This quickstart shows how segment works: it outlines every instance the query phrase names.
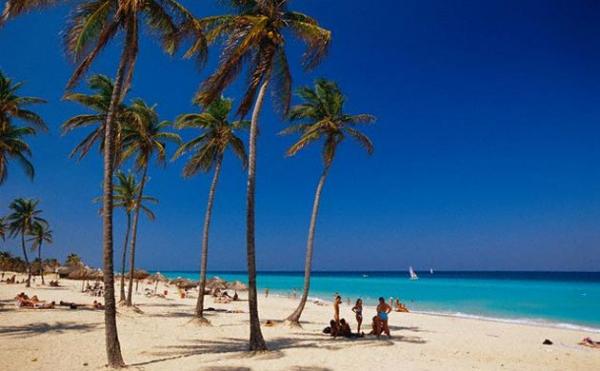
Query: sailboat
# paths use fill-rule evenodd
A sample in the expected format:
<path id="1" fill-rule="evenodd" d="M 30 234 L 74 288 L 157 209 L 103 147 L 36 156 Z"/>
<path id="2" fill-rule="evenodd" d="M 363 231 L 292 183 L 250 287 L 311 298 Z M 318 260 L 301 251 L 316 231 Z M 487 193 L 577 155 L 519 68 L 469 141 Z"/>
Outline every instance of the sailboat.
<path id="1" fill-rule="evenodd" d="M 434 272 L 433 268 L 430 268 L 430 274 L 432 274 L 433 276 Z"/>
<path id="2" fill-rule="evenodd" d="M 411 266 L 409 267 L 409 271 L 410 279 L 413 280 L 417 280 L 418 278 L 418 277 L 413 269 L 413 267 Z"/>

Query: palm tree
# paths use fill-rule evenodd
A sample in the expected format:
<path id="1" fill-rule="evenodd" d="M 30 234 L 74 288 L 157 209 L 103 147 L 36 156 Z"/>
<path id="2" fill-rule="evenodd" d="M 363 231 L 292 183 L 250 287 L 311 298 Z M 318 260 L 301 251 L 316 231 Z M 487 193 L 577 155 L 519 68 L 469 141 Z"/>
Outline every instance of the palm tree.
<path id="1" fill-rule="evenodd" d="M 209 192 L 203 227 L 200 274 L 199 294 L 196 307 L 196 315 L 200 323 L 209 323 L 203 316 L 208 253 L 209 230 L 213 205 L 225 151 L 230 148 L 236 156 L 240 158 L 244 167 L 248 164 L 243 140 L 236 136 L 236 130 L 248 127 L 250 122 L 241 120 L 230 123 L 228 117 L 232 107 L 232 100 L 221 97 L 206 108 L 203 113 L 192 113 L 179 116 L 176 122 L 176 127 L 180 129 L 185 128 L 191 128 L 200 129 L 200 134 L 188 142 L 181 145 L 174 157 L 177 158 L 191 151 L 190 157 L 183 170 L 183 177 L 190 177 L 200 172 L 208 172 L 214 169 L 214 173 Z"/>
<path id="2" fill-rule="evenodd" d="M 122 128 L 123 153 L 122 151 L 123 161 L 135 155 L 135 167 L 142 174 L 133 216 L 130 246 L 130 271 L 128 291 L 126 306 L 132 306 L 132 294 L 135 266 L 135 258 L 138 222 L 140 209 L 141 209 L 144 189 L 147 179 L 148 167 L 153 156 L 155 156 L 158 163 L 164 166 L 166 157 L 166 143 L 171 142 L 179 144 L 181 140 L 178 134 L 164 131 L 172 124 L 168 121 L 160 121 L 155 106 L 148 106 L 142 99 L 135 99 L 125 114 L 127 124 Z"/>
<path id="3" fill-rule="evenodd" d="M 116 173 L 116 183 L 114 187 L 114 194 L 113 199 L 115 208 L 123 208 L 126 214 L 127 219 L 126 226 L 126 231 L 123 249 L 121 265 L 120 302 L 126 302 L 125 287 L 125 273 L 127 248 L 131 227 L 131 215 L 135 208 L 141 184 L 137 182 L 135 175 L 130 172 L 125 174 L 122 170 Z M 141 208 L 150 220 L 155 220 L 155 215 L 147 206 L 142 203 Z M 158 200 L 154 197 L 143 195 L 142 201 L 158 204 Z"/>
<path id="4" fill-rule="evenodd" d="M 282 113 L 286 114 L 289 108 L 291 88 L 291 77 L 286 54 L 284 32 L 290 31 L 308 46 L 304 57 L 304 67 L 309 69 L 317 65 L 325 54 L 331 38 L 331 31 L 321 28 L 314 19 L 304 14 L 288 10 L 287 0 L 232 0 L 231 4 L 236 8 L 238 14 L 210 17 L 199 21 L 205 31 L 206 39 L 209 43 L 224 39 L 224 46 L 220 63 L 216 70 L 201 86 L 197 99 L 203 106 L 207 106 L 219 97 L 225 88 L 230 85 L 246 63 L 249 76 L 249 82 L 237 112 L 242 117 L 246 116 L 254 100 L 249 137 L 247 195 L 246 233 L 247 247 L 248 291 L 250 332 L 249 349 L 253 351 L 262 351 L 267 349 L 261 332 L 257 304 L 255 250 L 255 194 L 256 172 L 256 141 L 258 133 L 258 119 L 268 85 L 272 82 L 275 104 Z"/>
<path id="5" fill-rule="evenodd" d="M 0 239 L 2 239 L 2 241 L 5 241 L 7 225 L 6 224 L 5 217 L 0 217 Z"/>
<path id="6" fill-rule="evenodd" d="M 47 127 L 43 120 L 39 115 L 32 111 L 27 109 L 27 105 L 37 104 L 47 102 L 39 98 L 18 95 L 18 90 L 22 87 L 23 83 L 14 83 L 0 71 L 0 184 L 4 183 L 8 174 L 8 166 L 9 160 L 14 159 L 22 167 L 29 178 L 33 179 L 34 175 L 34 168 L 28 158 L 31 156 L 31 150 L 24 138 L 30 135 L 35 135 L 37 130 L 46 131 Z M 24 122 L 27 126 L 20 127 L 16 125 L 16 119 Z"/>
<path id="7" fill-rule="evenodd" d="M 314 88 L 304 87 L 298 89 L 298 94 L 304 102 L 292 108 L 289 117 L 292 122 L 301 122 L 282 131 L 282 134 L 300 133 L 300 139 L 288 149 L 287 156 L 292 156 L 309 144 L 316 141 L 323 141 L 322 153 L 324 166 L 316 189 L 308 233 L 303 294 L 296 310 L 285 320 L 292 325 L 299 326 L 299 320 L 309 295 L 310 280 L 316 223 L 322 191 L 336 152 L 337 146 L 348 136 L 358 141 L 370 155 L 373 151 L 373 144 L 368 137 L 356 129 L 357 124 L 370 124 L 375 121 L 375 117 L 367 114 L 350 115 L 343 112 L 345 98 L 337 85 L 333 82 L 318 78 Z"/>
<path id="8" fill-rule="evenodd" d="M 8 226 L 10 237 L 15 237 L 21 234 L 21 241 L 22 249 L 27 269 L 28 276 L 27 280 L 26 287 L 30 287 L 31 277 L 31 268 L 27 254 L 25 240 L 25 236 L 31 233 L 36 223 L 47 224 L 46 220 L 41 217 L 40 218 L 41 210 L 37 209 L 39 200 L 18 198 L 13 201 L 8 207 L 13 211 L 7 217 Z"/>
<path id="9" fill-rule="evenodd" d="M 65 261 L 65 265 L 68 266 L 79 266 L 83 264 L 82 260 L 78 255 L 74 253 L 70 253 L 67 257 Z"/>
<path id="10" fill-rule="evenodd" d="M 47 223 L 35 222 L 30 233 L 32 237 L 28 240 L 32 243 L 32 249 L 37 250 L 38 254 L 38 259 L 40 263 L 39 269 L 39 273 L 41 277 L 42 284 L 45 284 L 44 280 L 43 263 L 41 251 L 43 242 L 52 243 L 53 241 L 53 231 L 49 227 Z"/>
<path id="11" fill-rule="evenodd" d="M 191 19 L 191 14 L 175 0 L 126 0 L 120 1 L 101 0 L 80 3 L 72 14 L 69 25 L 65 33 L 65 44 L 68 55 L 73 56 L 78 65 L 66 87 L 71 89 L 85 73 L 102 50 L 120 31 L 124 31 L 124 41 L 104 125 L 104 155 L 103 194 L 103 233 L 105 304 L 105 343 L 109 367 L 122 367 L 124 363 L 121 353 L 116 324 L 116 306 L 114 294 L 113 245 L 113 218 L 112 181 L 115 155 L 114 140 L 114 122 L 121 102 L 132 80 L 137 57 L 140 22 L 144 21 L 150 30 L 161 39 L 163 49 L 169 53 L 174 53 L 180 40 L 176 18 Z"/>
<path id="12" fill-rule="evenodd" d="M 101 153 L 104 151 L 105 122 L 109 111 L 112 93 L 114 89 L 114 83 L 108 76 L 97 74 L 92 76 L 87 80 L 88 88 L 94 93 L 90 94 L 68 92 L 62 97 L 66 100 L 78 103 L 92 111 L 93 113 L 77 115 L 64 122 L 61 127 L 63 135 L 64 135 L 75 129 L 81 129 L 95 126 L 93 130 L 72 150 L 70 157 L 76 157 L 80 160 L 87 155 L 93 146 L 97 144 Z M 114 166 L 118 165 L 119 160 L 121 137 L 121 129 L 123 125 L 123 112 L 127 109 L 124 104 L 120 103 L 115 112 L 114 124 L 114 132 L 115 162 Z"/>

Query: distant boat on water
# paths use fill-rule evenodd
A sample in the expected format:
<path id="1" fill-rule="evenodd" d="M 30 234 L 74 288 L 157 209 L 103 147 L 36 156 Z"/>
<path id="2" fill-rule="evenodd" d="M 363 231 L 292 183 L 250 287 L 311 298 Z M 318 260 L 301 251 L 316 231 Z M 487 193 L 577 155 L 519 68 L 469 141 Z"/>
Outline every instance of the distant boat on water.
<path id="1" fill-rule="evenodd" d="M 363 278 L 367 278 L 370 277 L 366 274 L 363 274 L 362 276 Z"/>
<path id="2" fill-rule="evenodd" d="M 410 279 L 413 280 L 417 280 L 418 278 L 418 277 L 413 269 L 413 267 L 411 266 L 409 267 L 409 271 Z"/>
<path id="3" fill-rule="evenodd" d="M 434 273 L 434 271 L 431 267 L 430 269 L 430 274 L 433 275 Z"/>

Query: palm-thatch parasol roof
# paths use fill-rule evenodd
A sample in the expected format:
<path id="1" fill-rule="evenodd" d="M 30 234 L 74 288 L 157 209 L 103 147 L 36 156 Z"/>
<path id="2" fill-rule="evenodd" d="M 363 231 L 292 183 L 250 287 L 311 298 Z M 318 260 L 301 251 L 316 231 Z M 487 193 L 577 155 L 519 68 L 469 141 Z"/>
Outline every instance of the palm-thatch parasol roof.
<path id="1" fill-rule="evenodd" d="M 212 290 L 217 288 L 221 290 L 223 290 L 227 289 L 227 282 L 219 277 L 215 276 L 207 281 L 205 287 L 208 289 Z"/>
<path id="2" fill-rule="evenodd" d="M 227 283 L 227 289 L 238 291 L 244 291 L 248 289 L 246 285 L 240 281 L 236 281 L 230 282 Z"/>
<path id="3" fill-rule="evenodd" d="M 148 277 L 148 280 L 152 282 L 168 282 L 168 278 L 163 275 L 159 272 L 158 272 L 154 274 L 153 274 Z"/>
<path id="4" fill-rule="evenodd" d="M 87 267 L 79 267 L 75 270 L 71 271 L 67 276 L 68 279 L 77 280 L 93 280 L 102 278 L 102 272 L 97 271 L 86 266 Z"/>
<path id="5" fill-rule="evenodd" d="M 134 270 L 133 274 L 133 278 L 136 280 L 142 280 L 148 278 L 150 275 L 147 271 L 143 270 L 139 269 L 141 270 Z M 126 277 L 129 277 L 129 273 L 126 273 Z"/>
<path id="6" fill-rule="evenodd" d="M 191 280 L 180 277 L 176 279 L 169 282 L 170 284 L 174 284 L 175 285 L 179 288 L 188 289 L 196 287 L 198 284 L 198 282 L 192 281 Z"/>

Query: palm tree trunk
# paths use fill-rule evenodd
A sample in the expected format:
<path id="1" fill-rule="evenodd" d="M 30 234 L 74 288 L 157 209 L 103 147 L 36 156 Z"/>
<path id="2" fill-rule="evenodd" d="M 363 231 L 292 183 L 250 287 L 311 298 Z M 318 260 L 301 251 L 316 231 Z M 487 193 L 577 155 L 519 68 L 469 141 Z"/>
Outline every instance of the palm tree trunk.
<path id="1" fill-rule="evenodd" d="M 130 256 L 130 270 L 129 275 L 128 294 L 126 302 L 126 306 L 132 306 L 133 282 L 134 278 L 135 266 L 135 252 L 136 246 L 137 230 L 144 188 L 146 181 L 148 167 L 147 163 L 144 167 L 143 174 L 140 184 L 140 188 L 135 207 L 133 221 L 131 237 Z"/>
<path id="2" fill-rule="evenodd" d="M 28 277 L 26 283 L 26 287 L 30 287 L 31 283 L 31 265 L 30 265 L 26 250 L 25 239 L 25 233 L 23 232 L 21 233 L 22 237 L 21 240 L 22 248 L 26 265 Z"/>
<path id="3" fill-rule="evenodd" d="M 302 296 L 299 304 L 295 311 L 285 320 L 295 326 L 299 326 L 299 320 L 306 303 L 309 294 L 311 270 L 314 245 L 314 239 L 316 227 L 316 223 L 320 202 L 321 193 L 329 171 L 331 164 L 327 164 L 323 170 L 318 184 L 316 189 L 308 234 L 304 273 L 304 287 Z"/>
<path id="4" fill-rule="evenodd" d="M 126 45 L 122 51 L 105 124 L 104 150 L 103 199 L 103 270 L 105 313 L 105 342 L 108 366 L 114 368 L 119 368 L 125 365 L 122 357 L 116 321 L 116 305 L 114 289 L 113 236 L 113 177 L 115 153 L 114 142 L 114 119 L 123 94 L 122 87 L 130 54 Z M 133 29 L 130 25 L 127 30 L 125 45 L 133 39 Z"/>
<path id="5" fill-rule="evenodd" d="M 41 277 L 42 285 L 45 285 L 43 267 L 42 259 L 42 255 L 41 253 L 43 241 L 40 241 L 40 243 L 38 247 L 38 258 L 40 263 L 40 267 L 39 272 Z"/>
<path id="6" fill-rule="evenodd" d="M 221 154 L 217 160 L 214 172 L 213 178 L 209 192 L 206 211 L 205 212 L 205 216 L 203 230 L 202 242 L 201 261 L 200 274 L 199 293 L 196 308 L 196 317 L 202 321 L 207 322 L 203 317 L 204 299 L 204 293 L 206 285 L 207 262 L 208 256 L 209 228 L 210 226 L 212 210 L 214 202 L 217 184 L 219 179 L 223 157 Z"/>
<path id="7" fill-rule="evenodd" d="M 257 299 L 255 249 L 255 194 L 256 172 L 256 146 L 258 131 L 258 119 L 262 106 L 269 80 L 265 79 L 260 88 L 256 100 L 252 115 L 249 139 L 249 145 L 247 191 L 247 232 L 246 236 L 247 242 L 248 295 L 250 328 L 249 351 L 266 351 L 267 347 L 261 331 L 258 313 L 258 303 Z"/>
<path id="8" fill-rule="evenodd" d="M 125 277 L 126 257 L 127 249 L 129 238 L 131 226 L 131 215 L 129 211 L 125 214 L 127 214 L 127 223 L 125 239 L 123 247 L 121 266 L 120 289 L 120 302 L 125 302 L 126 300 L 125 289 L 124 284 L 125 286 Z"/>

